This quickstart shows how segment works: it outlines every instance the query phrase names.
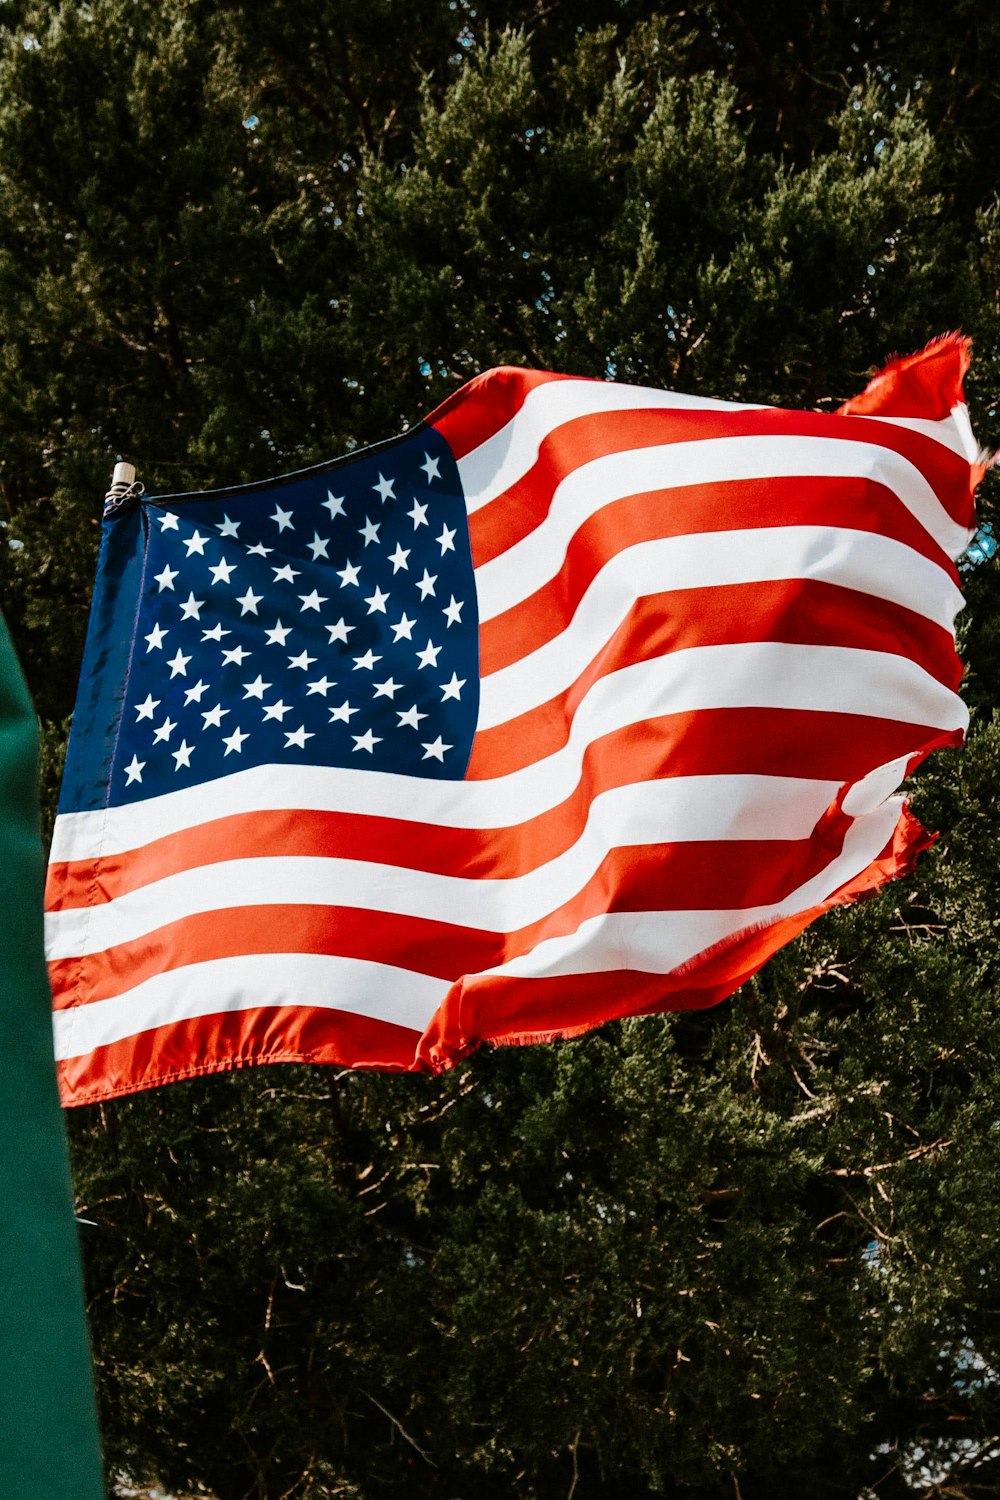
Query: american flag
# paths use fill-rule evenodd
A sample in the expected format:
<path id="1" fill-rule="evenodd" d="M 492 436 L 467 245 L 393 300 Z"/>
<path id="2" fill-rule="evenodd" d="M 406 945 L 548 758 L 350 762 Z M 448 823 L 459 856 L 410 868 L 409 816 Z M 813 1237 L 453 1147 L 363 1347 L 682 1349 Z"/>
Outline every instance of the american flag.
<path id="1" fill-rule="evenodd" d="M 759 407 L 513 368 L 479 376 L 403 437 L 276 481 L 201 494 L 130 498 L 108 512 L 50 869 L 46 920 L 63 1100 L 85 1103 L 188 1076 L 281 1059 L 411 1071 L 448 1066 L 484 1041 L 533 1041 L 579 1033 L 611 1017 L 711 1004 L 729 994 L 819 913 L 905 871 L 928 839 L 895 789 L 932 747 L 960 743 L 966 724 L 953 624 L 962 602 L 955 563 L 972 537 L 972 491 L 981 471 L 961 395 L 967 345 L 953 336 L 891 366 L 836 416 Z"/>

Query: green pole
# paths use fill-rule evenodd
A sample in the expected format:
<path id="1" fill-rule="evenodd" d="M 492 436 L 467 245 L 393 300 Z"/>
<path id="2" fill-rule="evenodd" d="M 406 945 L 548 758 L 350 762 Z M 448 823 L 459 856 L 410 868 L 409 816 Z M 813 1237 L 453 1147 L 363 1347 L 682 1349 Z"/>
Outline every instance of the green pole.
<path id="1" fill-rule="evenodd" d="M 43 954 L 43 861 L 39 825 L 36 719 L 5 625 L 0 615 L 0 1496 L 15 1500 L 103 1500 L 100 1453 L 64 1127 L 57 1097 L 51 1037 L 50 998 Z"/>

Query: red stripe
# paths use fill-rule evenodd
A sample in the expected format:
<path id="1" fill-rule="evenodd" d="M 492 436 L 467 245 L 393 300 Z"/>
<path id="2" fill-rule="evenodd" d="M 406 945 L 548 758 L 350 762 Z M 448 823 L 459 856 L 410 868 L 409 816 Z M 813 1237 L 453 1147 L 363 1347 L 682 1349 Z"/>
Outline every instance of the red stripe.
<path id="1" fill-rule="evenodd" d="M 157 928 L 136 939 L 85 957 L 49 962 L 55 1011 L 112 997 L 163 973 L 214 960 L 252 954 L 303 953 L 369 960 L 449 980 L 456 974 L 447 943 L 458 945 L 467 956 L 478 955 L 477 968 L 497 962 L 499 938 L 472 929 L 367 909 L 330 905 L 280 905 L 227 907 L 197 913 Z"/>
<path id="2" fill-rule="evenodd" d="M 548 372 L 510 367 L 498 367 L 479 375 L 462 387 L 435 409 L 425 420 L 425 425 L 435 428 L 449 445 L 455 458 L 461 459 L 492 436 L 517 414 L 529 392 L 539 386 L 553 381 L 574 378 Z"/>
<path id="3" fill-rule="evenodd" d="M 462 830 L 380 817 L 303 809 L 267 810 L 213 820 L 117 855 L 51 865 L 46 909 L 57 911 L 100 904 L 183 870 L 265 852 L 272 857 L 333 857 L 400 866 L 433 873 L 502 878 L 522 874 L 558 856 L 581 836 L 594 797 L 617 787 L 676 776 L 748 774 L 800 777 L 851 784 L 876 766 L 921 749 L 961 743 L 961 735 L 887 719 L 809 711 L 752 708 L 715 710 L 665 716 L 600 737 L 586 748 L 578 784 L 563 802 L 534 818 L 508 828 Z M 513 764 L 525 753 L 521 739 L 515 734 L 505 746 Z"/>
<path id="4" fill-rule="evenodd" d="M 547 515 L 555 487 L 572 471 L 597 458 L 647 447 L 718 437 L 809 436 L 849 440 L 895 451 L 913 463 L 930 483 L 946 512 L 964 526 L 971 526 L 971 488 L 968 462 L 926 435 L 861 419 L 779 411 L 716 412 L 636 410 L 583 416 L 563 423 L 543 439 L 535 464 L 513 486 L 469 517 L 473 564 L 480 567 L 531 533 Z M 836 522 L 894 535 L 939 563 L 945 554 L 890 490 L 872 481 L 807 476 L 718 482 L 658 490 L 666 510 L 664 535 L 778 524 L 796 524 L 797 492 L 805 484 L 815 493 L 803 514 L 816 521 L 822 502 L 853 520 Z M 640 509 L 632 496 L 617 504 Z"/>
<path id="5" fill-rule="evenodd" d="M 273 1062 L 316 1063 L 391 1071 L 416 1071 L 427 1067 L 416 1060 L 419 1032 L 353 1013 L 303 1005 L 223 1013 L 165 1024 L 79 1057 L 56 1063 L 63 1105 L 81 1105 L 142 1090 L 159 1084 Z"/>
<path id="6" fill-rule="evenodd" d="M 873 768 L 909 753 L 963 743 L 961 732 L 893 720 L 844 713 L 750 707 L 698 710 L 650 719 L 594 741 L 611 759 L 628 738 L 649 745 L 658 758 L 661 775 L 748 773 L 799 776 L 821 779 L 857 780 Z M 557 700 L 548 716 L 537 710 L 477 736 L 467 779 L 488 779 L 510 774 L 561 748 L 567 742 L 569 726 Z"/>

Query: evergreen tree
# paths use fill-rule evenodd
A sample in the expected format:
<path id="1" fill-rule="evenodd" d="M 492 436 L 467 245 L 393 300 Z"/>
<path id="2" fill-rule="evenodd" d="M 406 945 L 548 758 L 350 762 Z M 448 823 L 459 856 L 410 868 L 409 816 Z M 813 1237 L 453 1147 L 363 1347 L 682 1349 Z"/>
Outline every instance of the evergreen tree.
<path id="1" fill-rule="evenodd" d="M 210 1492 L 221 1500 L 558 1497 L 909 1497 L 944 1472 L 953 1496 L 999 1495 L 997 1178 L 1000 1029 L 996 1011 L 1000 870 L 990 817 L 1000 761 L 996 576 L 987 567 L 967 574 L 970 745 L 921 771 L 916 811 L 945 835 L 912 877 L 859 908 L 827 916 L 731 1001 L 711 1012 L 625 1022 L 570 1044 L 480 1054 L 446 1077 L 389 1077 L 285 1067 L 191 1083 L 72 1115 L 77 1192 L 89 1220 L 88 1278 L 109 1473 Z M 857 391 L 872 364 L 956 325 L 977 339 L 970 399 L 980 436 L 995 439 L 1000 228 L 991 191 L 1000 94 L 990 71 L 1000 20 L 973 5 L 729 3 L 491 4 L 344 0 L 245 8 L 223 0 L 8 0 L 0 9 L 0 481 L 2 598 L 42 716 L 51 794 L 72 701 L 96 551 L 98 506 L 116 453 L 132 458 L 151 493 L 238 482 L 328 457 L 400 430 L 477 370 L 508 361 L 751 400 L 829 408 Z"/>

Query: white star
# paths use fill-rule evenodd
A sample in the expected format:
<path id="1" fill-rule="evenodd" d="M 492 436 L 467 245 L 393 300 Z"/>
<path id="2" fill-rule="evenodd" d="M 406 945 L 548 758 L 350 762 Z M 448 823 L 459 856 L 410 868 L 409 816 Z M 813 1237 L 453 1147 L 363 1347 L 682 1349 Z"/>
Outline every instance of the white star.
<path id="1" fill-rule="evenodd" d="M 370 729 L 362 735 L 358 736 L 351 736 L 354 740 L 354 751 L 363 750 L 372 753 L 375 745 L 381 742 L 381 737 L 375 737 Z"/>
<path id="2" fill-rule="evenodd" d="M 166 589 L 173 591 L 174 585 L 174 580 L 178 575 L 177 570 L 171 569 L 167 564 L 159 575 L 153 575 L 159 586 L 160 593 Z"/>
<path id="3" fill-rule="evenodd" d="M 147 641 L 147 654 L 154 649 L 160 649 L 168 631 L 164 630 L 157 623 L 151 632 L 143 638 Z"/>
<path id="4" fill-rule="evenodd" d="M 196 600 L 192 592 L 190 592 L 187 600 L 181 605 L 181 619 L 187 619 L 192 618 L 200 620 L 200 609 L 204 606 L 204 601 Z"/>
<path id="5" fill-rule="evenodd" d="M 272 553 L 273 549 L 265 546 L 261 543 L 257 543 L 247 548 L 248 555 L 256 555 L 264 558 Z"/>
<path id="6" fill-rule="evenodd" d="M 175 761 L 175 773 L 183 766 L 190 768 L 190 756 L 195 747 L 187 744 L 186 739 L 183 739 L 177 750 L 171 753 Z"/>
<path id="7" fill-rule="evenodd" d="M 370 648 L 364 655 L 354 658 L 355 665 L 354 670 L 360 669 L 373 670 L 375 664 L 382 659 L 380 655 L 374 655 Z"/>
<path id="8" fill-rule="evenodd" d="M 178 515 L 168 512 L 166 512 L 161 519 L 161 531 L 174 530 L 179 530 Z M 135 779 L 141 779 L 141 776 Z"/>
<path id="9" fill-rule="evenodd" d="M 313 732 L 306 732 L 303 724 L 295 731 L 285 732 L 285 748 L 289 748 L 294 745 L 304 749 L 306 740 L 314 736 Z"/>
<path id="10" fill-rule="evenodd" d="M 236 600 L 241 606 L 241 617 L 249 613 L 257 616 L 257 606 L 264 596 L 253 592 L 252 588 L 248 587 L 246 594 L 243 596 L 236 596 Z"/>
<path id="11" fill-rule="evenodd" d="M 417 655 L 421 669 L 426 666 L 437 667 L 437 659 L 443 647 L 434 645 L 429 638 L 427 644 L 423 651 L 418 651 Z"/>
<path id="12" fill-rule="evenodd" d="M 385 606 L 390 596 L 387 592 L 381 591 L 377 586 L 372 596 L 365 596 L 365 601 L 369 606 L 368 613 L 369 615 L 376 612 L 386 613 Z"/>
<path id="13" fill-rule="evenodd" d="M 161 700 L 153 700 L 150 692 L 142 703 L 135 706 L 137 714 L 137 722 L 146 719 L 151 721 L 155 708 L 159 706 Z"/>
<path id="14" fill-rule="evenodd" d="M 291 711 L 291 707 L 284 704 L 282 699 L 274 704 L 264 709 L 263 720 L 274 719 L 280 723 L 284 715 Z"/>
<path id="15" fill-rule="evenodd" d="M 290 627 L 284 627 L 278 618 L 274 627 L 265 632 L 267 643 L 272 644 L 277 644 L 283 647 L 289 634 L 292 632 Z"/>
<path id="16" fill-rule="evenodd" d="M 204 555 L 204 545 L 207 538 L 203 537 L 197 529 L 190 538 L 186 539 L 184 544 L 187 550 L 187 556 L 189 557 L 196 553 L 199 555 Z"/>
<path id="17" fill-rule="evenodd" d="M 221 708 L 221 704 L 217 703 L 213 709 L 206 711 L 202 711 L 202 715 L 204 728 L 213 727 L 221 727 L 221 718 L 229 714 L 229 710 Z"/>
<path id="18" fill-rule="evenodd" d="M 388 498 L 395 498 L 394 493 L 394 480 L 389 480 L 385 479 L 380 470 L 378 483 L 371 487 L 380 494 L 383 505 Z"/>
<path id="19" fill-rule="evenodd" d="M 245 699 L 256 698 L 262 701 L 264 693 L 271 688 L 271 684 L 264 682 L 261 674 L 259 674 L 253 682 L 243 684 Z"/>
<path id="20" fill-rule="evenodd" d="M 400 621 L 390 627 L 394 634 L 394 642 L 398 642 L 402 638 L 412 641 L 412 629 L 416 621 L 408 617 L 404 612 L 401 617 Z"/>
<path id="21" fill-rule="evenodd" d="M 390 555 L 388 559 L 393 565 L 394 575 L 401 569 L 407 569 L 408 565 L 407 560 L 410 554 L 410 549 L 403 549 L 398 542 L 394 553 Z"/>
<path id="22" fill-rule="evenodd" d="M 343 617 L 334 625 L 326 625 L 329 636 L 329 643 L 332 644 L 337 641 L 347 644 L 347 635 L 357 627 L 346 624 L 344 617 Z"/>
<path id="23" fill-rule="evenodd" d="M 314 539 L 306 545 L 311 552 L 314 561 L 321 557 L 328 559 L 327 549 L 329 542 L 329 538 L 324 539 L 319 537 L 318 532 L 314 530 Z"/>
<path id="24" fill-rule="evenodd" d="M 305 670 L 316 661 L 316 657 L 308 655 L 305 650 L 297 656 L 293 657 L 289 657 L 289 667 Z"/>
<path id="25" fill-rule="evenodd" d="M 360 565 L 353 565 L 348 562 L 342 570 L 335 570 L 342 581 L 340 586 L 343 588 L 348 585 L 353 585 L 358 586 L 358 577 L 360 570 Z"/>
<path id="26" fill-rule="evenodd" d="M 464 606 L 464 601 L 457 601 L 452 593 L 449 605 L 443 608 L 443 612 L 447 619 L 447 623 L 448 627 L 455 623 L 461 623 L 461 611 Z"/>
<path id="27" fill-rule="evenodd" d="M 198 703 L 209 685 L 199 678 L 199 682 L 185 692 L 185 705 L 189 705 L 193 701 Z"/>
<path id="28" fill-rule="evenodd" d="M 174 657 L 167 664 L 171 669 L 171 679 L 179 675 L 186 675 L 186 667 L 191 659 L 190 654 L 185 656 L 179 648 Z"/>
<path id="29" fill-rule="evenodd" d="M 375 685 L 374 697 L 378 697 L 382 696 L 386 697 L 391 701 L 394 697 L 395 693 L 400 690 L 401 684 L 396 683 L 391 677 L 383 682 Z"/>
<path id="30" fill-rule="evenodd" d="M 167 741 L 175 728 L 177 727 L 175 722 L 170 720 L 168 716 L 160 726 L 156 730 L 153 737 L 153 742 L 155 743 Z"/>
<path id="31" fill-rule="evenodd" d="M 218 564 L 214 566 L 210 566 L 209 570 L 213 577 L 212 581 L 213 586 L 221 581 L 229 584 L 231 573 L 236 570 L 236 565 L 229 565 L 223 557 Z"/>
<path id="32" fill-rule="evenodd" d="M 142 771 L 146 763 L 140 762 L 134 753 L 131 763 L 124 768 L 127 775 L 127 780 L 126 785 L 130 785 L 136 781 L 141 783 L 142 777 Z"/>
<path id="33" fill-rule="evenodd" d="M 281 567 L 272 567 L 275 581 L 284 581 L 293 582 L 295 578 L 299 576 L 300 570 L 291 569 L 291 565 L 287 564 Z"/>
<path id="34" fill-rule="evenodd" d="M 465 678 L 461 680 L 457 678 L 457 674 L 453 673 L 451 678 L 448 684 L 440 684 L 443 693 L 442 702 L 446 701 L 449 699 L 460 700 L 460 693 L 466 682 Z"/>
<path id="35" fill-rule="evenodd" d="M 440 544 L 442 557 L 448 551 L 455 552 L 454 543 L 454 539 L 457 528 L 448 528 L 443 525 L 442 532 L 435 540 Z"/>
<path id="36" fill-rule="evenodd" d="M 344 497 L 335 497 L 328 489 L 328 497 L 326 501 L 322 502 L 323 507 L 328 509 L 331 519 L 345 515 L 344 506 Z"/>
<path id="37" fill-rule="evenodd" d="M 230 664 L 242 665 L 244 659 L 253 653 L 239 646 L 223 652 L 223 665 Z"/>
<path id="38" fill-rule="evenodd" d="M 231 633 L 228 629 L 223 629 L 220 621 L 213 628 L 203 630 L 202 635 L 202 641 L 214 640 L 220 643 L 223 637 Z"/>
<path id="39" fill-rule="evenodd" d="M 351 706 L 349 701 L 345 700 L 345 702 L 337 707 L 331 707 L 329 711 L 331 722 L 339 721 L 347 723 L 351 715 L 355 714 L 359 711 Z"/>
<path id="40" fill-rule="evenodd" d="M 444 753 L 454 747 L 448 744 L 444 744 L 440 734 L 433 743 L 421 743 L 425 753 L 422 759 L 428 759 L 433 758 L 443 763 Z"/>
<path id="41" fill-rule="evenodd" d="M 436 458 L 432 458 L 429 454 L 425 452 L 425 463 L 419 467 L 426 473 L 428 484 L 435 478 L 440 479 L 439 464 L 440 460 Z"/>
<path id="42" fill-rule="evenodd" d="M 249 733 L 242 732 L 238 727 L 230 737 L 223 737 L 223 742 L 226 746 L 225 755 L 227 756 L 232 752 L 241 753 L 243 742 L 249 737 Z"/>
<path id="43" fill-rule="evenodd" d="M 231 520 L 226 513 L 222 523 L 216 523 L 216 528 L 220 533 L 220 537 L 230 537 L 235 538 L 238 533 L 240 523 Z"/>
<path id="44" fill-rule="evenodd" d="M 437 580 L 437 575 L 430 576 L 425 567 L 423 577 L 417 585 L 421 592 L 421 599 L 424 600 L 428 595 L 435 596 L 435 591 L 434 586 Z"/>
<path id="45" fill-rule="evenodd" d="M 427 504 L 420 504 L 415 498 L 413 507 L 406 513 L 413 521 L 415 531 L 420 525 L 427 525 Z"/>
<path id="46" fill-rule="evenodd" d="M 311 609 L 319 612 L 321 605 L 327 601 L 326 596 L 318 596 L 318 590 L 314 589 L 310 594 L 303 596 L 298 596 L 301 601 L 301 613 Z"/>
<path id="47" fill-rule="evenodd" d="M 279 530 L 279 534 L 286 529 L 294 529 L 291 510 L 287 511 L 283 511 L 280 506 L 276 506 L 276 510 L 270 518 L 277 523 Z"/>
<path id="48" fill-rule="evenodd" d="M 418 729 L 419 721 L 428 716 L 427 714 L 419 711 L 415 704 L 408 711 L 397 711 L 397 715 L 399 719 L 399 727 L 406 725 Z"/>
<path id="49" fill-rule="evenodd" d="M 331 680 L 325 676 L 307 685 L 307 695 L 319 694 L 325 697 L 327 692 L 332 686 L 336 685 L 335 680 Z"/>
<path id="50" fill-rule="evenodd" d="M 366 517 L 366 521 L 363 527 L 358 529 L 358 534 L 364 538 L 366 548 L 373 542 L 378 542 L 378 536 L 381 523 L 374 523 L 371 519 Z"/>

